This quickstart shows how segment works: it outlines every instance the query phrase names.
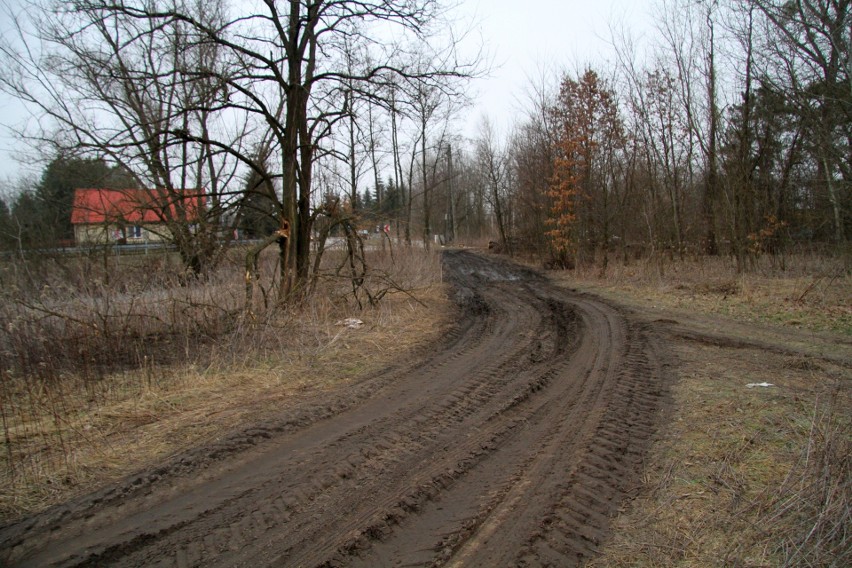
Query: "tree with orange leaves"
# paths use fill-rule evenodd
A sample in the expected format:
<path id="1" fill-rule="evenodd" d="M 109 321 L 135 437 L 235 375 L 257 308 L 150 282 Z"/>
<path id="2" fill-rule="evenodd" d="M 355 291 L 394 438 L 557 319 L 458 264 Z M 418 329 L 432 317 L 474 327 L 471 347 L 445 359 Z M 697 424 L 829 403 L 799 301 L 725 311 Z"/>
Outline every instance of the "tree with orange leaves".
<path id="1" fill-rule="evenodd" d="M 564 267 L 572 267 L 582 249 L 603 250 L 603 259 L 606 264 L 612 212 L 611 202 L 615 184 L 612 171 L 615 153 L 623 146 L 623 126 L 619 115 L 614 93 L 594 71 L 589 69 L 577 80 L 567 77 L 563 78 L 556 104 L 548 111 L 557 129 L 553 175 L 549 184 L 548 194 L 552 202 L 548 224 L 553 228 L 547 233 L 551 241 L 554 264 Z"/>
<path id="2" fill-rule="evenodd" d="M 557 155 L 554 159 L 553 170 L 553 175 L 550 181 L 547 194 L 552 200 L 550 215 L 545 222 L 553 228 L 546 233 L 550 239 L 552 263 L 561 268 L 573 268 L 576 251 L 576 240 L 573 233 L 576 220 L 576 201 L 579 195 L 579 177 L 577 173 L 577 162 L 574 156 L 576 152 L 576 146 L 571 139 L 562 138 L 556 142 Z"/>

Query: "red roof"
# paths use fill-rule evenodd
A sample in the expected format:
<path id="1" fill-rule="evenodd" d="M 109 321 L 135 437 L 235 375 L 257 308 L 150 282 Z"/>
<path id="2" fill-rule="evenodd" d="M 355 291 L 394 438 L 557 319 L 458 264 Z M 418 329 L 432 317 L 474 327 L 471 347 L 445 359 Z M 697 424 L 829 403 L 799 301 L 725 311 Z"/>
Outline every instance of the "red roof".
<path id="1" fill-rule="evenodd" d="M 204 208 L 205 196 L 203 190 L 182 190 L 177 197 L 165 191 L 141 189 L 126 189 L 122 190 L 104 189 L 75 189 L 71 220 L 73 225 L 112 223 L 122 222 L 127 223 L 154 223 L 163 222 L 167 215 L 174 219 L 181 219 L 177 205 L 182 202 L 187 221 L 197 220 L 199 210 Z"/>

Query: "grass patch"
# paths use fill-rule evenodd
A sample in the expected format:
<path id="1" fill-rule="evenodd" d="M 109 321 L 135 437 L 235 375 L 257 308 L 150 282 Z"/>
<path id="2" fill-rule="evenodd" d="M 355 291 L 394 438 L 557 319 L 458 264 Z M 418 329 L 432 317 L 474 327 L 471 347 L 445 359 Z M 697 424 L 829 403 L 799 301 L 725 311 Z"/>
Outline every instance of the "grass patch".
<path id="1" fill-rule="evenodd" d="M 702 257 L 680 261 L 645 260 L 626 265 L 612 261 L 605 271 L 595 268 L 553 273 L 554 277 L 576 287 L 621 300 L 627 300 L 646 306 L 689 310 L 706 314 L 722 314 L 742 321 L 770 323 L 797 329 L 834 332 L 852 336 L 852 271 L 844 258 L 831 258 L 800 255 L 789 259 L 786 270 L 780 270 L 767 259 L 758 259 L 753 270 L 738 275 L 731 260 L 723 257 Z"/>
<path id="2" fill-rule="evenodd" d="M 204 312 L 209 301 L 238 310 L 242 281 L 213 280 L 204 289 L 145 287 L 134 293 L 97 287 L 97 294 L 107 294 L 110 313 L 136 331 L 111 338 L 96 334 L 91 323 L 103 320 L 101 309 L 80 289 L 64 304 L 49 294 L 27 299 L 25 303 L 50 304 L 56 313 L 49 315 L 8 298 L 4 309 L 18 311 L 18 337 L 4 336 L 2 344 L 12 364 L 1 370 L 0 407 L 4 435 L 0 459 L 0 518 L 7 520 L 34 512 L 110 482 L 181 451 L 216 438 L 224 432 L 263 420 L 312 394 L 369 376 L 439 339 L 446 327 L 448 303 L 441 280 L 438 256 L 415 250 L 391 257 L 377 250 L 369 259 L 385 279 L 391 276 L 399 288 L 376 305 L 358 311 L 346 293 L 348 283 L 330 277 L 322 280 L 316 294 L 298 305 L 258 312 L 251 318 L 233 314 L 227 328 L 210 328 L 219 324 L 190 307 L 195 304 Z M 80 346 L 98 345 L 98 341 L 138 340 L 142 345 L 153 335 L 155 340 L 165 335 L 171 339 L 160 351 L 138 350 L 137 356 L 108 362 L 97 360 L 75 373 Z M 58 338 L 65 329 L 75 329 L 74 339 L 48 346 L 37 337 L 40 332 Z M 357 330 L 337 323 L 350 316 L 364 321 Z M 144 305 L 147 316 L 140 321 L 130 311 Z M 164 334 L 163 326 L 172 326 L 173 334 Z M 96 305 L 87 313 L 80 305 Z M 193 297 L 193 302 L 175 299 Z"/>
<path id="3" fill-rule="evenodd" d="M 804 368 L 788 356 L 755 351 L 737 352 L 716 347 L 685 344 L 676 348 L 683 372 L 673 391 L 676 409 L 652 455 L 645 476 L 645 491 L 615 523 L 614 537 L 594 566 L 846 566 L 852 558 L 848 530 L 852 500 L 852 472 L 849 455 L 852 420 L 848 369 L 823 363 L 820 369 Z M 747 388 L 746 384 L 768 382 L 775 386 Z"/>
<path id="4" fill-rule="evenodd" d="M 672 335 L 667 345 L 677 360 L 678 381 L 672 386 L 673 409 L 670 422 L 664 426 L 648 460 L 642 492 L 614 522 L 613 536 L 590 566 L 679 566 L 692 567 L 847 566 L 852 564 L 852 438 L 852 353 L 848 336 L 852 331 L 848 300 L 852 295 L 852 281 L 843 259 L 802 258 L 790 261 L 786 272 L 759 264 L 752 273 L 736 275 L 726 259 L 704 259 L 664 265 L 647 261 L 627 266 L 611 265 L 603 274 L 598 270 L 553 273 L 564 285 L 599 294 L 647 314 L 662 313 L 662 319 L 698 330 L 697 340 Z M 730 347 L 700 340 L 702 329 L 739 339 L 757 339 L 779 347 L 773 351 L 747 347 L 748 343 L 735 342 Z M 774 386 L 748 388 L 749 384 L 766 382 Z M 838 335 L 815 335 L 814 330 Z"/>

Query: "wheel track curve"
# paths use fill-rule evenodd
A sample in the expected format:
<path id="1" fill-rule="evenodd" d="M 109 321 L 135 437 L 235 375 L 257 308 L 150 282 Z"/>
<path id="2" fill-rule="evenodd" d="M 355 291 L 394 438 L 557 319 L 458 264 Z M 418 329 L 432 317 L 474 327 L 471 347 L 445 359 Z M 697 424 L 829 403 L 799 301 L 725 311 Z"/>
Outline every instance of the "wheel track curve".
<path id="1" fill-rule="evenodd" d="M 413 364 L 403 365 L 284 414 L 279 420 L 230 437 L 215 448 L 200 449 L 111 488 L 0 529 L 0 564 L 11 566 L 545 566 L 574 566 L 593 556 L 608 533 L 610 520 L 638 485 L 645 454 L 667 402 L 667 366 L 654 330 L 602 301 L 558 288 L 536 273 L 501 259 L 460 251 L 445 252 L 445 270 L 459 313 L 459 322 L 435 351 Z"/>

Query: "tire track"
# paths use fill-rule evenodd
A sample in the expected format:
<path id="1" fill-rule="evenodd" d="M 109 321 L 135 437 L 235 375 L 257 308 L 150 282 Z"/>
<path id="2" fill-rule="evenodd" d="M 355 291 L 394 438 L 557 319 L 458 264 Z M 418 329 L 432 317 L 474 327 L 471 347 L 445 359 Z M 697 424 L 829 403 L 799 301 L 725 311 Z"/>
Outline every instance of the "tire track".
<path id="1" fill-rule="evenodd" d="M 290 412 L 279 423 L 262 425 L 221 445 L 213 462 L 183 458 L 144 478 L 0 530 L 0 564 L 12 566 L 191 566 L 577 565 L 593 554 L 608 532 L 609 520 L 637 485 L 643 458 L 666 400 L 664 372 L 653 331 L 598 300 L 558 290 L 535 273 L 502 260 L 456 251 L 445 253 L 446 270 L 460 314 L 459 323 L 435 353 L 414 364 L 395 369 Z"/>

